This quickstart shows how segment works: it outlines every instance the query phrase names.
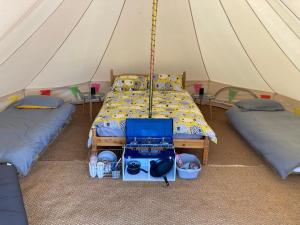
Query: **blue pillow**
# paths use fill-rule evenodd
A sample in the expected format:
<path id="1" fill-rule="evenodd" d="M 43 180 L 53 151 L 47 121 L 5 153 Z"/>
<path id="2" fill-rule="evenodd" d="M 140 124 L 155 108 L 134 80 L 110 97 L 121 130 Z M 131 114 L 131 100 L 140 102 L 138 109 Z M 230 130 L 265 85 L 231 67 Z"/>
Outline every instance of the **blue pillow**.
<path id="1" fill-rule="evenodd" d="M 251 99 L 247 100 L 243 100 L 236 103 L 234 104 L 243 111 L 283 111 L 285 110 L 283 106 L 278 102 L 273 100 L 265 99 Z"/>
<path id="2" fill-rule="evenodd" d="M 17 108 L 22 108 L 22 106 L 26 106 L 23 108 L 30 108 L 27 106 L 33 106 L 33 108 L 39 107 L 44 108 L 57 108 L 63 104 L 65 102 L 60 98 L 59 98 L 52 96 L 37 95 L 33 95 L 31 96 L 26 96 L 17 103 Z"/>

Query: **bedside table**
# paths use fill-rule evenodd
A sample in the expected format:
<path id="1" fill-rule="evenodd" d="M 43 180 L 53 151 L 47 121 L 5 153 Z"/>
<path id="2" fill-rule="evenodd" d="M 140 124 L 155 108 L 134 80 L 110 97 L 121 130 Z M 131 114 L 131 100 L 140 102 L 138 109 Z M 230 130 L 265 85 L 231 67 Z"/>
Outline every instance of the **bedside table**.
<path id="1" fill-rule="evenodd" d="M 214 95 L 210 95 L 205 94 L 201 95 L 193 95 L 194 102 L 197 104 L 198 104 L 202 105 L 204 101 L 205 102 L 208 102 L 210 113 L 210 117 L 211 121 L 213 119 L 212 110 L 212 100 L 216 99 L 215 98 L 215 96 Z"/>
<path id="2" fill-rule="evenodd" d="M 93 116 L 93 109 L 92 109 L 94 101 L 95 102 L 103 102 L 105 95 L 104 93 L 98 93 L 93 95 L 92 96 L 90 92 L 82 92 L 80 96 L 82 98 L 83 102 L 83 110 L 86 108 L 84 107 L 86 102 L 89 102 L 90 104 L 89 111 L 90 109 L 90 120 L 92 120 Z"/>

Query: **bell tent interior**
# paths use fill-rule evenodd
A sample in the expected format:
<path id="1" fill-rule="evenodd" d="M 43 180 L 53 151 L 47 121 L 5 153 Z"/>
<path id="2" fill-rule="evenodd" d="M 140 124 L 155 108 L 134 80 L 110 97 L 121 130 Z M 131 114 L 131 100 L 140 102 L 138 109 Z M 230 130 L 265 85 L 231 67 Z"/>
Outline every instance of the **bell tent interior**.
<path id="1" fill-rule="evenodd" d="M 296 0 L 55 0 L 0 0 L 0 200 L 0 225 L 9 224 L 223 224 L 298 224 L 300 219 L 300 1 Z"/>

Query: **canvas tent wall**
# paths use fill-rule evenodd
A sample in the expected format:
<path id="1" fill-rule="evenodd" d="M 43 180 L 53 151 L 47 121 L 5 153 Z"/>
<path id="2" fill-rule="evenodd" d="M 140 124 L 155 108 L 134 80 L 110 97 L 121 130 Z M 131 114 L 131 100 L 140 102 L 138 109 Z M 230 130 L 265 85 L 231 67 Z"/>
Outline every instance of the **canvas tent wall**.
<path id="1" fill-rule="evenodd" d="M 11 94 L 44 88 L 59 88 L 77 84 L 87 84 L 91 81 L 109 82 L 109 69 L 114 68 L 116 72 L 146 73 L 149 69 L 150 34 L 151 28 L 151 1 L 145 0 L 30 0 L 0 0 L 0 96 L 4 102 Z M 295 100 L 300 100 L 300 1 L 287 0 L 160 0 L 158 8 L 158 17 L 156 59 L 156 73 L 178 73 L 187 70 L 187 80 L 196 80 L 209 81 L 212 90 L 220 85 L 232 85 L 267 92 L 276 93 L 277 97 L 285 96 Z"/>

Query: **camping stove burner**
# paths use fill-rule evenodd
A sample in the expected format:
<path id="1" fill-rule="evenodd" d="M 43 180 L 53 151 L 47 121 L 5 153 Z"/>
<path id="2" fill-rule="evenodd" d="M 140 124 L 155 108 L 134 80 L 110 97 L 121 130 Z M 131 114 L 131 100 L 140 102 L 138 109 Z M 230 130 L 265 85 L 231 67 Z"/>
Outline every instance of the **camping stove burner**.
<path id="1" fill-rule="evenodd" d="M 141 155 L 149 155 L 147 156 L 151 155 L 155 155 L 159 154 L 161 150 L 155 149 L 151 149 L 150 151 L 148 150 L 139 150 L 139 151 Z"/>
<path id="2" fill-rule="evenodd" d="M 160 153 L 160 152 L 165 150 L 168 148 L 160 147 L 154 147 L 156 148 L 150 147 L 136 147 L 132 148 L 129 148 L 129 149 L 137 151 L 140 151 L 138 152 L 142 155 L 149 155 L 147 156 L 156 155 Z"/>
<path id="3" fill-rule="evenodd" d="M 134 137 L 132 141 L 126 145 L 129 147 L 164 147 L 172 147 L 172 144 L 165 139 L 164 137 L 160 138 L 151 138 L 153 137 L 140 138 Z"/>

